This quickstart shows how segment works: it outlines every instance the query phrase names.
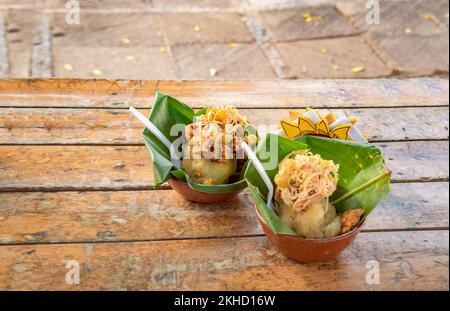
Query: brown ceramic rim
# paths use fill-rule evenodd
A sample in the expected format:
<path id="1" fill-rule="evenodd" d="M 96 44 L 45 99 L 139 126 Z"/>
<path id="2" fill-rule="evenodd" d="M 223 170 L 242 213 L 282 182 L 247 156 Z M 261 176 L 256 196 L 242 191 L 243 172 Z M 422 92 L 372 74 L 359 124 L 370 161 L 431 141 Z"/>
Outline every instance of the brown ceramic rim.
<path id="1" fill-rule="evenodd" d="M 272 232 L 274 235 L 290 237 L 291 238 L 300 240 L 304 241 L 321 242 L 328 242 L 337 241 L 345 238 L 354 234 L 356 230 L 357 231 L 361 231 L 364 226 L 366 222 L 366 218 L 365 218 L 356 226 L 351 230 L 343 234 L 339 235 L 335 237 L 327 238 L 311 239 L 313 238 L 305 238 L 298 236 L 289 235 L 285 234 L 275 233 L 273 231 L 260 214 L 256 204 L 254 206 L 258 217 L 260 221 L 264 223 Z"/>
<path id="2" fill-rule="evenodd" d="M 186 199 L 186 200 L 199 203 L 218 203 L 230 201 L 236 198 L 245 188 L 235 190 L 227 192 L 211 193 L 198 191 L 190 187 L 185 181 L 175 178 L 171 178 L 168 182 L 172 189 Z"/>

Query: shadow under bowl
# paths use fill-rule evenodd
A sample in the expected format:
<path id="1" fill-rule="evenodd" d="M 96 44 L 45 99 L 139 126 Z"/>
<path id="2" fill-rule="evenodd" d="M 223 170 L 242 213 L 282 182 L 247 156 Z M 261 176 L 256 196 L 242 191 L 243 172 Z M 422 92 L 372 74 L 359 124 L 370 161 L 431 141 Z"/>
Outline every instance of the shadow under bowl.
<path id="1" fill-rule="evenodd" d="M 198 191 L 192 188 L 184 181 L 174 178 L 170 178 L 168 182 L 172 189 L 178 193 L 184 198 L 189 201 L 200 203 L 219 203 L 229 201 L 236 198 L 244 189 L 238 189 L 230 192 L 216 193 L 209 193 Z"/>
<path id="2" fill-rule="evenodd" d="M 315 239 L 310 239 L 294 236 L 282 234 L 275 234 L 262 217 L 255 204 L 257 216 L 260 223 L 266 236 L 278 249 L 282 253 L 289 258 L 296 261 L 305 263 L 325 261 L 330 260 L 335 258 L 348 247 L 361 231 L 365 223 L 364 219 L 359 225 L 348 232 L 333 238 Z"/>

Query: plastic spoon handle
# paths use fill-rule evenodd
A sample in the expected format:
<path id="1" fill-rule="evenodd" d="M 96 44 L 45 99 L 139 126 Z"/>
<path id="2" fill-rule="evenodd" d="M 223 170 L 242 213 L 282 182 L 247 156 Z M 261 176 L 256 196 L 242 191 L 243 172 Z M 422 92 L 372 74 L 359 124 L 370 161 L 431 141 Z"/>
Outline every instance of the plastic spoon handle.
<path id="1" fill-rule="evenodd" d="M 268 189 L 267 202 L 267 206 L 273 210 L 275 211 L 272 205 L 272 203 L 274 192 L 273 185 L 262 164 L 259 160 L 256 155 L 250 147 L 244 142 L 243 143 L 242 141 L 241 146 L 247 155 L 249 159 L 253 164 L 263 180 Z"/>
<path id="2" fill-rule="evenodd" d="M 153 134 L 169 149 L 171 156 L 171 160 L 174 165 L 177 169 L 181 168 L 180 162 L 177 156 L 174 155 L 174 149 L 172 144 L 156 126 L 141 113 L 134 108 L 135 107 L 130 107 L 129 110 L 131 114 L 135 117 Z"/>

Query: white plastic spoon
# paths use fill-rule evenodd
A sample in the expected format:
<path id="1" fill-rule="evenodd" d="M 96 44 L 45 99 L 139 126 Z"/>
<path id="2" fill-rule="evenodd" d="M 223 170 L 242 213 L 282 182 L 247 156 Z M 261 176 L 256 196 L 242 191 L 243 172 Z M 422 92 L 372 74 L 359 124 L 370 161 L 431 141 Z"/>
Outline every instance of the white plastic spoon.
<path id="1" fill-rule="evenodd" d="M 268 189 L 267 202 L 267 206 L 273 210 L 275 213 L 272 203 L 274 192 L 274 190 L 273 185 L 262 164 L 259 160 L 256 155 L 250 147 L 244 142 L 240 143 L 244 151 L 247 155 L 249 159 L 253 164 L 263 180 Z"/>
<path id="2" fill-rule="evenodd" d="M 179 159 L 175 152 L 174 148 L 172 144 L 157 127 L 142 114 L 133 107 L 130 107 L 129 110 L 131 114 L 135 117 L 153 134 L 169 149 L 171 157 L 171 161 L 176 168 L 179 169 L 181 168 L 180 160 Z"/>

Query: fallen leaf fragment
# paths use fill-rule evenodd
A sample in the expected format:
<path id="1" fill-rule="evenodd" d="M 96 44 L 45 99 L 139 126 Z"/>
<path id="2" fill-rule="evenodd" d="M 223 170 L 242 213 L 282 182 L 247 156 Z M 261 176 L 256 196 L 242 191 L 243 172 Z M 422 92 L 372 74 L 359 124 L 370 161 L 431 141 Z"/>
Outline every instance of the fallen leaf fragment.
<path id="1" fill-rule="evenodd" d="M 65 64 L 64 67 L 65 70 L 69 71 L 73 71 L 74 69 L 74 67 L 70 64 Z"/>
<path id="2" fill-rule="evenodd" d="M 95 75 L 101 75 L 102 73 L 102 71 L 98 69 L 94 69 L 93 71 L 92 69 L 92 73 Z"/>
<path id="3" fill-rule="evenodd" d="M 217 72 L 217 69 L 213 68 L 210 68 L 209 70 L 210 76 L 216 76 Z"/>
<path id="4" fill-rule="evenodd" d="M 352 68 L 352 72 L 355 73 L 360 73 L 365 71 L 367 69 L 363 66 L 359 66 Z"/>

